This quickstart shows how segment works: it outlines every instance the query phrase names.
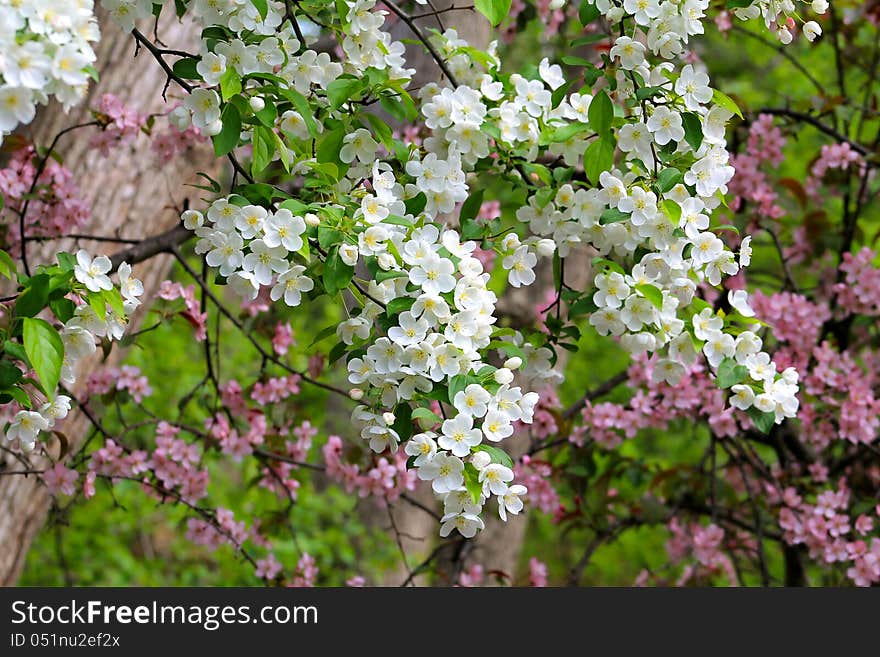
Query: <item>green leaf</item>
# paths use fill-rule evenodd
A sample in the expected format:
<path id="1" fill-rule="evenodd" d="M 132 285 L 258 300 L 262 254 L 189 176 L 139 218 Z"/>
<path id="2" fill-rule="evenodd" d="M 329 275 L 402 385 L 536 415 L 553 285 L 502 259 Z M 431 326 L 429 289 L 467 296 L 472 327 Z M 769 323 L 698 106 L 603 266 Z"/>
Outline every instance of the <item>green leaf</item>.
<path id="1" fill-rule="evenodd" d="M 49 323 L 43 320 L 28 317 L 23 319 L 23 341 L 25 350 L 33 368 L 38 376 L 44 392 L 48 397 L 53 398 L 59 382 L 64 355 L 63 343 L 59 334 Z"/>
<path id="2" fill-rule="evenodd" d="M 336 334 L 337 325 L 332 325 L 327 327 L 326 327 L 319 332 L 312 341 L 310 347 L 325 339 L 326 338 Z"/>
<path id="3" fill-rule="evenodd" d="M 609 170 L 613 166 L 614 162 L 615 141 L 610 131 L 591 143 L 584 154 L 584 169 L 587 176 L 594 185 L 598 184 L 599 178 L 602 172 Z"/>
<path id="4" fill-rule="evenodd" d="M 13 387 L 5 391 L 23 407 L 28 409 L 32 409 L 32 403 L 27 393 L 21 387 Z"/>
<path id="5" fill-rule="evenodd" d="M 387 304 L 385 312 L 388 317 L 392 317 L 402 312 L 404 312 L 410 309 L 415 301 L 416 300 L 412 297 L 405 296 L 394 299 Z"/>
<path id="6" fill-rule="evenodd" d="M 381 221 L 382 223 L 402 226 L 410 228 L 413 227 L 412 221 L 405 218 L 399 215 L 395 215 L 391 214 Z"/>
<path id="7" fill-rule="evenodd" d="M 686 112 L 681 115 L 685 134 L 685 139 L 694 151 L 698 150 L 702 144 L 703 138 L 702 124 L 700 118 L 697 114 L 690 112 Z"/>
<path id="8" fill-rule="evenodd" d="M 106 301 L 100 293 L 89 293 L 87 296 L 88 303 L 97 317 L 103 321 L 106 317 Z"/>
<path id="9" fill-rule="evenodd" d="M 525 363 L 526 359 L 525 351 L 514 343 L 502 340 L 493 340 L 485 347 L 488 349 L 503 350 L 508 357 L 513 357 L 515 356 L 521 358 Z"/>
<path id="10" fill-rule="evenodd" d="M 586 26 L 594 21 L 599 17 L 600 13 L 595 4 L 586 0 L 582 0 L 578 12 L 578 16 L 580 21 L 583 26 Z"/>
<path id="11" fill-rule="evenodd" d="M 49 307 L 55 315 L 61 322 L 66 324 L 73 316 L 76 306 L 70 299 L 62 298 L 51 300 L 49 302 Z"/>
<path id="12" fill-rule="evenodd" d="M 413 431 L 412 408 L 409 403 L 404 402 L 397 405 L 394 410 L 395 420 L 391 427 L 398 435 L 401 441 L 408 440 L 412 435 Z"/>
<path id="13" fill-rule="evenodd" d="M 267 16 L 268 12 L 268 0 L 251 0 L 251 4 L 255 7 L 263 20 L 265 20 Z"/>
<path id="14" fill-rule="evenodd" d="M 344 125 L 340 125 L 340 127 L 325 133 L 319 142 L 316 151 L 316 157 L 318 162 L 322 162 L 340 163 L 339 154 L 345 136 L 347 131 Z"/>
<path id="15" fill-rule="evenodd" d="M 484 232 L 483 227 L 476 222 L 476 218 L 478 214 L 483 201 L 484 193 L 484 189 L 480 188 L 470 194 L 461 207 L 459 218 L 462 237 L 465 239 L 474 239 L 481 236 Z"/>
<path id="16" fill-rule="evenodd" d="M 220 79 L 220 87 L 222 99 L 226 101 L 240 93 L 242 89 L 242 85 L 240 76 L 234 67 L 230 66 L 224 71 Z"/>
<path id="17" fill-rule="evenodd" d="M 275 150 L 275 142 L 271 131 L 267 128 L 261 126 L 257 126 L 253 129 L 252 148 L 252 174 L 256 175 L 264 170 L 270 163 Z"/>
<path id="18" fill-rule="evenodd" d="M 23 374 L 19 368 L 7 360 L 0 360 L 0 388 L 4 389 L 9 388 L 18 382 L 22 378 Z"/>
<path id="19" fill-rule="evenodd" d="M 741 383 L 745 380 L 748 374 L 748 370 L 745 366 L 737 364 L 735 360 L 731 358 L 725 358 L 719 365 L 717 371 L 716 378 L 719 388 L 726 389 Z"/>
<path id="20" fill-rule="evenodd" d="M 414 421 L 418 421 L 422 429 L 426 430 L 438 424 L 442 421 L 442 418 L 428 408 L 422 407 L 412 410 L 411 419 Z"/>
<path id="21" fill-rule="evenodd" d="M 775 423 L 775 414 L 771 412 L 763 412 L 754 407 L 750 407 L 747 411 L 747 413 L 752 420 L 755 427 L 765 435 L 769 433 Z"/>
<path id="22" fill-rule="evenodd" d="M 222 131 L 212 137 L 215 154 L 219 157 L 224 156 L 233 151 L 239 142 L 241 130 L 241 117 L 238 109 L 232 104 L 228 104 L 224 106 L 221 115 Z"/>
<path id="23" fill-rule="evenodd" d="M 473 450 L 488 453 L 494 463 L 500 464 L 512 469 L 514 468 L 514 463 L 510 456 L 503 450 L 492 445 L 485 444 L 481 444 L 474 447 Z"/>
<path id="24" fill-rule="evenodd" d="M 683 180 L 683 175 L 680 170 L 673 168 L 668 168 L 661 170 L 657 177 L 657 188 L 661 193 L 665 193 L 669 191 Z"/>
<path id="25" fill-rule="evenodd" d="M 743 115 L 737 104 L 728 96 L 715 88 L 713 91 L 713 102 L 717 105 L 727 109 L 735 115 L 739 116 L 742 120 Z"/>
<path id="26" fill-rule="evenodd" d="M 118 289 L 114 288 L 110 290 L 102 290 L 100 294 L 106 303 L 118 317 L 125 317 L 124 303 L 121 295 Z"/>
<path id="27" fill-rule="evenodd" d="M 623 275 L 627 274 L 621 265 L 613 261 L 601 257 L 597 257 L 592 260 L 591 264 L 594 269 L 606 268 Z"/>
<path id="28" fill-rule="evenodd" d="M 378 139 L 379 143 L 383 144 L 390 153 L 393 149 L 393 134 L 391 129 L 388 124 L 377 116 L 372 114 L 367 114 L 364 116 Z"/>
<path id="29" fill-rule="evenodd" d="M 375 281 L 378 283 L 387 280 L 395 278 L 401 278 L 408 277 L 408 272 L 400 270 L 378 270 L 375 276 Z"/>
<path id="30" fill-rule="evenodd" d="M 682 211 L 680 205 L 672 199 L 665 199 L 660 202 L 659 206 L 662 212 L 669 218 L 673 225 L 678 226 L 680 222 Z"/>
<path id="31" fill-rule="evenodd" d="M 326 291 L 330 296 L 334 295 L 339 291 L 348 287 L 352 279 L 354 272 L 354 268 L 350 265 L 345 264 L 339 255 L 337 247 L 334 247 L 329 253 L 324 265 L 323 282 Z"/>
<path id="32" fill-rule="evenodd" d="M 588 112 L 588 118 L 590 126 L 593 130 L 601 135 L 610 129 L 614 114 L 613 105 L 606 92 L 602 89 L 593 99 L 590 104 Z"/>
<path id="33" fill-rule="evenodd" d="M 340 77 L 331 82 L 327 87 L 327 96 L 331 109 L 336 110 L 349 100 L 358 95 L 363 88 L 364 84 L 363 80 L 355 77 Z"/>
<path id="34" fill-rule="evenodd" d="M 50 277 L 46 274 L 37 274 L 29 279 L 27 285 L 16 301 L 15 308 L 15 315 L 18 317 L 33 317 L 46 307 L 50 290 Z"/>
<path id="35" fill-rule="evenodd" d="M 175 75 L 181 78 L 199 80 L 203 78 L 198 72 L 196 67 L 199 62 L 199 59 L 190 57 L 184 57 L 174 62 L 172 69 Z"/>
<path id="36" fill-rule="evenodd" d="M 73 271 L 75 269 L 76 261 L 72 254 L 65 252 L 58 252 L 56 256 L 59 265 L 63 271 L 68 273 Z"/>
<path id="37" fill-rule="evenodd" d="M 10 255 L 4 250 L 0 249 L 0 274 L 11 280 L 15 280 L 17 268 L 14 262 Z"/>
<path id="38" fill-rule="evenodd" d="M 574 56 L 570 55 L 566 55 L 561 58 L 562 63 L 572 66 L 584 66 L 591 65 L 590 61 L 582 57 Z"/>
<path id="39" fill-rule="evenodd" d="M 509 13 L 512 2 L 512 0 L 475 0 L 475 8 L 487 18 L 493 26 L 498 26 Z"/>
<path id="40" fill-rule="evenodd" d="M 22 345 L 11 340 L 7 340 L 3 346 L 3 351 L 14 359 L 19 360 L 26 363 L 29 368 L 30 364 L 26 353 Z"/>
<path id="41" fill-rule="evenodd" d="M 635 288 L 659 310 L 662 310 L 663 306 L 663 295 L 660 289 L 651 284 L 645 283 L 643 284 L 636 284 Z"/>
<path id="42" fill-rule="evenodd" d="M 621 211 L 616 208 L 610 208 L 602 212 L 599 220 L 600 224 L 604 225 L 614 223 L 630 219 L 630 214 Z"/>
<path id="43" fill-rule="evenodd" d="M 341 232 L 324 224 L 318 226 L 318 238 L 319 246 L 324 249 L 327 249 L 342 242 L 343 237 Z"/>
<path id="44" fill-rule="evenodd" d="M 449 384 L 448 393 L 448 399 L 450 403 L 454 403 L 454 398 L 457 393 L 464 390 L 469 384 L 476 383 L 478 382 L 476 378 L 470 375 L 460 374 L 452 377 Z"/>
<path id="45" fill-rule="evenodd" d="M 636 99 L 640 101 L 649 99 L 664 91 L 663 87 L 657 86 L 649 86 L 647 87 L 641 87 L 636 90 Z"/>
<path id="46" fill-rule="evenodd" d="M 482 493 L 482 484 L 479 480 L 479 473 L 473 465 L 469 462 L 465 464 L 463 473 L 465 485 L 469 493 L 474 504 L 478 504 Z"/>
<path id="47" fill-rule="evenodd" d="M 310 137 L 315 138 L 318 134 L 318 129 L 314 117 L 314 112 L 305 97 L 296 90 L 282 87 L 278 87 L 278 92 L 293 104 L 298 113 L 301 115 L 306 124 Z"/>

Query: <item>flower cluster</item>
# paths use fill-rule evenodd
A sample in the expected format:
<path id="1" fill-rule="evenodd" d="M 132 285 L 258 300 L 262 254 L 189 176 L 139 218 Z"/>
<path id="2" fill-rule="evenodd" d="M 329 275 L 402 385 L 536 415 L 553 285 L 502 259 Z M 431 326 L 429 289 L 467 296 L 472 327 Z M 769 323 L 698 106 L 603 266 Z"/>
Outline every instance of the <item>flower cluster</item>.
<path id="1" fill-rule="evenodd" d="M 253 176 L 273 165 L 306 181 L 297 200 L 278 190 L 258 195 L 247 185 L 212 203 L 206 213 L 189 209 L 181 218 L 198 235 L 196 250 L 247 303 L 263 298 L 297 307 L 306 295 L 345 295 L 349 317 L 335 329 L 341 343 L 332 361 L 345 354 L 353 398 L 361 402 L 351 418 L 374 452 L 395 454 L 402 442 L 415 470 L 446 502 L 441 534 L 456 528 L 467 536 L 482 528 L 481 506 L 494 495 L 502 517 L 519 511 L 524 487 L 513 484 L 513 462 L 491 444 L 511 436 L 516 422 L 532 423 L 538 397 L 528 386 L 558 381 L 552 335 L 527 340 L 517 331 L 496 328 L 496 293 L 489 289 L 486 252 L 498 253 L 510 287 L 530 286 L 540 257 L 561 261 L 583 245 L 598 251 L 594 289 L 583 293 L 591 323 L 601 335 L 615 335 L 633 355 L 652 354 L 656 379 L 674 384 L 703 357 L 724 388 L 731 388 L 731 405 L 748 411 L 761 426 L 796 414 L 798 385 L 794 369 L 779 373 L 762 348 L 745 291 L 729 295 L 730 313 L 714 309 L 699 295 L 749 264 L 751 247 L 747 236 L 734 254 L 710 225 L 734 172 L 725 145 L 726 122 L 739 110 L 727 96 L 711 88 L 706 73 L 693 64 L 675 68 L 691 37 L 701 34 L 708 1 L 595 3 L 598 13 L 626 26 L 625 34 L 613 38 L 606 71 L 591 65 L 591 88 L 571 91 L 560 66 L 543 59 L 534 77 L 503 73 L 495 42 L 479 54 L 451 28 L 430 37 L 429 46 L 443 68 L 444 80 L 420 87 L 418 109 L 406 90 L 414 71 L 406 67 L 403 46 L 382 29 L 386 13 L 371 0 L 351 0 L 339 17 L 339 60 L 307 48 L 316 36 L 275 1 L 258 9 L 251 3 L 195 4 L 192 14 L 208 29 L 188 77 L 199 82 L 171 118 L 181 130 L 191 125 L 213 138 L 218 154 L 249 143 Z M 485 170 L 508 178 L 527 190 L 526 202 L 516 210 L 517 225 L 494 234 L 498 219 L 475 221 L 480 204 L 471 202 L 475 177 Z M 419 110 L 429 135 L 402 140 L 360 107 L 370 98 L 412 121 Z M 794 9 L 761 3 L 758 14 L 773 23 Z M 126 2 L 126 17 L 138 13 L 140 2 Z M 502 367 L 491 364 L 494 352 L 508 358 Z M 459 231 L 447 219 L 460 207 Z"/>
<path id="2" fill-rule="evenodd" d="M 5 202 L 0 210 L 0 222 L 5 230 L 3 242 L 8 247 L 20 246 L 20 214 L 27 202 L 27 213 L 25 217 L 25 233 L 31 237 L 57 237 L 70 233 L 75 233 L 85 225 L 90 215 L 89 205 L 81 196 L 70 169 L 52 158 L 47 158 L 38 177 L 39 165 L 35 147 L 28 145 L 14 151 L 6 167 L 0 170 L 0 194 Z"/>
<path id="3" fill-rule="evenodd" d="M 46 104 L 53 96 L 67 109 L 84 97 L 91 73 L 95 55 L 90 44 L 99 38 L 98 26 L 93 15 L 93 3 L 89 0 L 70 2 L 63 0 L 23 0 L 19 2 L 0 2 L 0 93 L 0 142 L 19 125 L 28 124 L 34 118 L 37 104 Z"/>
<path id="4" fill-rule="evenodd" d="M 50 356 L 58 367 L 58 381 L 65 386 L 72 386 L 76 380 L 77 366 L 80 360 L 96 351 L 96 339 L 121 340 L 128 324 L 128 317 L 141 302 L 139 298 L 144 292 L 142 282 L 133 277 L 131 267 L 123 261 L 117 269 L 117 284 L 113 283 L 109 276 L 112 262 L 105 256 L 91 257 L 86 251 L 80 250 L 71 264 L 73 276 L 78 284 L 71 293 L 75 301 L 69 303 L 75 307 L 59 331 L 41 319 L 44 330 L 57 337 L 62 353 L 55 352 Z M 41 396 L 46 398 L 36 409 L 28 407 L 18 411 L 7 425 L 5 436 L 7 441 L 17 441 L 23 451 L 33 451 L 40 432 L 52 430 L 56 422 L 66 417 L 71 407 L 71 398 L 47 387 L 44 379 Z M 34 349 L 46 349 L 42 343 Z M 99 296 L 103 292 L 110 293 L 105 297 Z"/>
<path id="5" fill-rule="evenodd" d="M 206 215 L 194 210 L 186 211 L 182 217 L 186 227 L 195 231 L 199 238 L 195 252 L 205 255 L 206 262 L 213 267 L 217 267 L 220 275 L 226 277 L 230 285 L 245 299 L 256 299 L 262 287 L 271 286 L 271 297 L 274 302 L 281 298 L 288 307 L 301 304 L 302 293 L 310 291 L 314 286 L 313 280 L 303 274 L 305 267 L 291 262 L 293 255 L 304 247 L 303 235 L 306 230 L 305 219 L 283 207 L 271 213 L 261 206 L 249 205 L 242 197 L 231 197 L 214 201 Z"/>

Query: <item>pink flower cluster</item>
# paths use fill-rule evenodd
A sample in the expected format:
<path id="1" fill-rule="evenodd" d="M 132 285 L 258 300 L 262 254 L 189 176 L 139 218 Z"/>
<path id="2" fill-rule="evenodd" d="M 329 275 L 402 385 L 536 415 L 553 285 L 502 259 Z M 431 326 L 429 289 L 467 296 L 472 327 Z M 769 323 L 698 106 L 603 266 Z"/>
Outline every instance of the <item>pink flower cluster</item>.
<path id="1" fill-rule="evenodd" d="M 169 160 L 200 143 L 207 142 L 208 138 L 195 126 L 190 124 L 185 130 L 181 130 L 169 121 L 168 125 L 164 130 L 151 132 L 152 143 L 151 148 L 156 153 L 160 160 L 165 161 Z M 169 114 L 175 110 L 177 105 L 169 109 Z"/>
<path id="2" fill-rule="evenodd" d="M 201 518 L 190 518 L 187 522 L 187 539 L 196 544 L 206 546 L 215 549 L 222 545 L 227 544 L 240 548 L 251 535 L 243 521 L 236 521 L 233 511 L 219 506 L 214 515 L 213 522 L 209 522 Z"/>
<path id="3" fill-rule="evenodd" d="M 291 475 L 300 467 L 296 463 L 305 463 L 313 443 L 313 439 L 319 431 L 307 421 L 292 430 L 296 441 L 285 441 L 282 455 L 289 459 L 283 461 L 278 459 L 267 461 L 261 471 L 262 475 L 259 485 L 273 492 L 281 498 L 295 500 L 301 483 Z"/>
<path id="4" fill-rule="evenodd" d="M 786 488 L 782 496 L 783 505 L 779 511 L 779 521 L 784 533 L 783 538 L 791 545 L 806 545 L 811 557 L 829 564 L 844 563 L 848 565 L 846 575 L 858 586 L 869 586 L 880 581 L 880 539 L 873 537 L 868 541 L 866 537 L 874 528 L 875 520 L 869 515 L 860 513 L 853 523 L 848 508 L 851 497 L 845 479 L 841 478 L 836 489 L 826 489 L 818 494 L 814 503 L 807 503 L 794 488 Z M 874 515 L 880 515 L 880 504 L 874 510 Z"/>
<path id="5" fill-rule="evenodd" d="M 128 392 L 134 401 L 139 403 L 152 394 L 152 389 L 147 378 L 141 374 L 141 370 L 135 366 L 125 365 L 119 368 L 113 367 L 106 367 L 92 373 L 87 380 L 87 389 L 89 396 L 106 394 L 114 390 Z"/>
<path id="6" fill-rule="evenodd" d="M 282 565 L 273 554 L 269 554 L 264 558 L 257 560 L 256 564 L 255 575 L 259 578 L 267 580 L 274 580 L 280 573 L 282 569 Z"/>
<path id="7" fill-rule="evenodd" d="M 313 557 L 305 552 L 299 559 L 291 586 L 298 588 L 310 588 L 315 586 L 319 570 Z"/>
<path id="8" fill-rule="evenodd" d="M 784 292 L 768 295 L 759 290 L 750 295 L 750 302 L 758 317 L 772 327 L 772 334 L 779 346 L 773 358 L 780 369 L 792 366 L 803 372 L 809 370 L 807 366 L 813 349 L 818 342 L 823 325 L 830 317 L 830 312 L 826 304 L 818 304 L 799 294 Z"/>
<path id="9" fill-rule="evenodd" d="M 383 504 L 397 500 L 403 492 L 414 490 L 417 481 L 415 471 L 406 469 L 407 457 L 402 450 L 386 457 L 375 458 L 371 467 L 362 472 L 359 464 L 343 462 L 343 443 L 340 437 L 332 435 L 322 449 L 328 477 L 344 486 L 348 492 L 356 490 L 361 498 L 374 497 L 378 503 Z"/>
<path id="10" fill-rule="evenodd" d="M 754 212 L 760 217 L 777 219 L 785 215 L 785 210 L 776 203 L 778 196 L 762 166 L 768 165 L 775 168 L 780 164 L 783 158 L 782 150 L 786 141 L 781 131 L 773 123 L 773 117 L 763 113 L 751 124 L 745 153 L 731 154 L 731 165 L 735 167 L 737 173 L 730 184 L 730 193 L 734 196 L 729 207 L 734 211 L 738 211 L 744 203 L 754 204 Z"/>
<path id="11" fill-rule="evenodd" d="M 43 481 L 51 495 L 56 495 L 60 493 L 66 495 L 73 495 L 76 490 L 76 484 L 80 474 L 75 470 L 69 469 L 59 462 L 52 467 L 44 471 L 41 476 Z"/>
<path id="12" fill-rule="evenodd" d="M 862 169 L 865 165 L 864 160 L 861 155 L 852 148 L 849 143 L 842 143 L 826 144 L 822 146 L 819 156 L 811 167 L 805 186 L 808 191 L 814 198 L 819 199 L 822 182 L 829 170 L 844 170 L 853 165 Z"/>
<path id="13" fill-rule="evenodd" d="M 723 552 L 725 533 L 723 529 L 714 524 L 703 526 L 697 523 L 683 524 L 675 517 L 666 525 L 671 535 L 666 545 L 667 552 L 672 562 L 677 563 L 692 559 L 692 563 L 686 565 L 677 583 L 680 587 L 694 579 L 704 580 L 722 573 L 731 584 L 738 582 L 733 563 L 729 556 Z"/>
<path id="14" fill-rule="evenodd" d="M 560 498 L 550 479 L 553 472 L 552 467 L 549 463 L 533 459 L 529 455 L 524 455 L 514 468 L 514 480 L 525 486 L 528 490 L 528 502 L 530 507 L 536 508 L 545 513 L 557 513 L 560 509 Z"/>
<path id="15" fill-rule="evenodd" d="M 183 501 L 192 504 L 206 496 L 209 476 L 207 469 L 200 468 L 201 452 L 197 446 L 178 438 L 179 428 L 161 421 L 156 428 L 156 446 L 152 453 L 141 450 L 127 450 L 109 438 L 102 447 L 91 454 L 88 468 L 92 473 L 113 478 L 136 479 L 145 474 L 151 475 L 144 479 L 144 490 L 158 499 L 164 499 L 167 493 L 176 493 Z"/>
<path id="16" fill-rule="evenodd" d="M 240 462 L 244 457 L 253 453 L 253 447 L 262 444 L 267 431 L 267 423 L 266 416 L 258 411 L 249 411 L 243 417 L 248 428 L 241 433 L 232 423 L 225 413 L 219 412 L 205 422 L 206 429 L 211 437 L 217 441 L 222 452 L 233 457 L 236 462 Z"/>
<path id="17" fill-rule="evenodd" d="M 880 316 L 880 270 L 872 265 L 878 255 L 866 246 L 856 253 L 845 253 L 841 264 L 839 268 L 845 275 L 844 281 L 834 286 L 834 291 L 837 296 L 838 305 L 847 312 L 874 317 Z"/>
<path id="18" fill-rule="evenodd" d="M 33 197 L 28 204 L 25 229 L 29 237 L 55 237 L 76 232 L 84 226 L 89 218 L 90 210 L 88 203 L 81 198 L 71 171 L 51 157 L 46 160 L 43 171 L 34 185 L 38 167 L 35 148 L 29 144 L 13 152 L 8 165 L 0 171 L 0 193 L 5 201 L 0 213 L 0 223 L 5 227 L 6 233 L 3 239 L 7 248 L 12 248 L 20 244 L 20 233 L 19 214 L 22 210 L 33 186 Z"/>
<path id="19" fill-rule="evenodd" d="M 548 584 L 548 570 L 546 564 L 535 557 L 531 557 L 529 560 L 529 582 L 532 587 L 546 587 Z"/>
<path id="20" fill-rule="evenodd" d="M 207 334 L 207 312 L 202 312 L 200 303 L 195 296 L 195 288 L 194 284 L 184 287 L 181 283 L 165 280 L 161 284 L 156 296 L 167 301 L 173 301 L 177 299 L 184 299 L 186 309 L 178 313 L 194 327 L 196 341 L 204 341 Z"/>
<path id="21" fill-rule="evenodd" d="M 666 429 L 672 421 L 684 418 L 702 418 L 707 420 L 714 433 L 719 436 L 733 436 L 738 430 L 737 414 L 725 404 L 724 393 L 708 376 L 704 367 L 698 362 L 689 369 L 678 384 L 670 385 L 664 382 L 656 382 L 651 378 L 656 359 L 642 355 L 633 357 L 633 362 L 628 371 L 628 385 L 635 392 L 627 404 L 608 402 L 593 403 L 588 401 L 581 412 L 582 424 L 572 429 L 570 440 L 581 446 L 587 437 L 606 449 L 616 447 L 625 438 L 633 438 L 639 430 L 649 428 Z"/>
<path id="22" fill-rule="evenodd" d="M 93 115 L 100 124 L 101 130 L 95 133 L 90 140 L 90 146 L 97 149 L 102 155 L 107 156 L 113 148 L 132 144 L 146 123 L 146 117 L 134 110 L 125 106 L 119 98 L 112 94 L 106 93 L 101 96 L 98 106 L 92 110 Z"/>
<path id="23" fill-rule="evenodd" d="M 295 340 L 292 327 L 289 322 L 284 323 L 278 322 L 275 327 L 272 341 L 273 349 L 277 355 L 282 356 L 286 355 L 290 347 L 295 344 Z"/>
<path id="24" fill-rule="evenodd" d="M 300 389 L 299 384 L 302 378 L 297 374 L 293 374 L 282 377 L 273 377 L 268 379 L 264 382 L 256 382 L 253 387 L 251 393 L 251 398 L 256 402 L 260 404 L 276 403 L 299 393 Z"/>

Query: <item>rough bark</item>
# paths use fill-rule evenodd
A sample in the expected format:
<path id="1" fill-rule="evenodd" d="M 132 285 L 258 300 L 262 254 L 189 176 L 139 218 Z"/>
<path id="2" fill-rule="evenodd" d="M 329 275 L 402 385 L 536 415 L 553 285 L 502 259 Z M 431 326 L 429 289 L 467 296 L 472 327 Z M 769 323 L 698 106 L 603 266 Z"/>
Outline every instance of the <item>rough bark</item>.
<path id="1" fill-rule="evenodd" d="M 145 137 L 140 137 L 133 148 L 116 149 L 107 159 L 88 147 L 89 129 L 77 130 L 62 138 L 57 148 L 76 177 L 83 197 L 91 203 L 91 221 L 82 233 L 137 239 L 163 232 L 179 220 L 179 209 L 186 196 L 195 197 L 196 191 L 183 184 L 196 181 L 195 171 L 211 171 L 216 166 L 209 147 L 198 147 L 172 161 L 158 162 Z M 99 15 L 103 36 L 96 49 L 100 82 L 90 88 L 88 99 L 66 115 L 54 104 L 42 110 L 35 121 L 22 133 L 38 145 L 48 145 L 61 128 L 90 120 L 89 106 L 94 105 L 103 93 L 112 92 L 126 103 L 145 113 L 164 111 L 161 95 L 166 79 L 155 60 L 144 50 L 133 60 L 135 40 Z M 46 489 L 36 476 L 0 475 L 0 585 L 8 586 L 15 583 L 22 569 L 27 551 L 34 537 L 44 524 L 51 500 Z M 147 299 L 166 275 L 170 262 L 166 256 L 158 256 L 135 267 L 135 274 L 143 280 Z M 170 44 L 186 44 L 198 36 L 193 26 L 163 19 L 159 30 L 163 40 Z M 54 260 L 55 252 L 78 246 L 71 240 L 29 244 L 28 254 L 31 265 Z M 70 452 L 74 452 L 88 433 L 89 421 L 80 413 L 74 413 L 65 421 L 63 430 L 71 441 Z M 79 396 L 86 374 L 100 364 L 97 357 L 81 365 L 78 384 L 73 393 Z M 10 470 L 22 469 L 22 463 L 5 451 L 0 460 L 0 468 Z M 118 249 L 112 245 L 81 241 L 81 246 L 95 252 L 113 253 Z M 40 470 L 48 460 L 32 456 L 33 467 Z M 49 453 L 58 456 L 58 445 L 50 444 Z M 168 101 L 179 91 L 171 87 Z M 118 358 L 119 351 L 115 349 L 111 358 Z M 151 25 L 144 30 L 150 34 Z"/>

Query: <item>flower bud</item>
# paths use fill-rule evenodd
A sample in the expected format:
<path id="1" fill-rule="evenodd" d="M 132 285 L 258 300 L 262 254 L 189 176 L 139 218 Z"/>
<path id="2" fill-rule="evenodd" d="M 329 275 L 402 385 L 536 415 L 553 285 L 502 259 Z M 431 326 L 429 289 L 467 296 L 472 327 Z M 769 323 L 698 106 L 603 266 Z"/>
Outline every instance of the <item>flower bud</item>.
<path id="1" fill-rule="evenodd" d="M 505 251 L 513 251 L 521 245 L 521 243 L 518 237 L 515 233 L 509 233 L 502 239 L 502 249 Z"/>
<path id="2" fill-rule="evenodd" d="M 549 4 L 550 10 L 554 11 L 560 9 L 562 9 L 565 4 L 565 0 L 551 0 Z"/>
<path id="3" fill-rule="evenodd" d="M 388 426 L 393 425 L 396 419 L 394 413 L 390 412 L 385 412 L 382 416 L 383 420 Z"/>
<path id="4" fill-rule="evenodd" d="M 169 122 L 176 128 L 182 132 L 190 127 L 192 118 L 189 110 L 184 105 L 178 105 L 168 114 Z"/>
<path id="5" fill-rule="evenodd" d="M 503 364 L 504 368 L 511 370 L 515 370 L 521 367 L 523 362 L 521 358 L 516 356 L 508 359 Z"/>
<path id="6" fill-rule="evenodd" d="M 803 27 L 803 33 L 809 42 L 813 42 L 818 36 L 822 34 L 822 29 L 816 21 L 808 21 Z"/>
<path id="7" fill-rule="evenodd" d="M 501 368 L 496 370 L 493 375 L 494 379 L 497 383 L 502 385 L 512 383 L 514 376 L 511 370 L 506 368 Z"/>
<path id="8" fill-rule="evenodd" d="M 491 458 L 489 454 L 483 451 L 481 451 L 474 454 L 471 458 L 471 463 L 477 470 L 481 470 L 487 466 L 491 463 Z"/>
<path id="9" fill-rule="evenodd" d="M 364 391 L 359 388 L 352 388 L 349 393 L 349 395 L 353 400 L 357 401 L 362 399 L 364 395 Z"/>
<path id="10" fill-rule="evenodd" d="M 811 5 L 812 11 L 816 13 L 821 15 L 826 13 L 830 3 L 826 0 L 812 0 Z"/>
<path id="11" fill-rule="evenodd" d="M 550 239 L 545 238 L 539 240 L 536 246 L 536 250 L 539 256 L 544 257 L 548 257 L 552 256 L 556 249 L 556 245 L 554 241 Z"/>
<path id="12" fill-rule="evenodd" d="M 787 45 L 791 43 L 793 39 L 791 32 L 785 27 L 779 27 L 777 30 L 777 37 L 783 45 Z"/>
<path id="13" fill-rule="evenodd" d="M 606 18 L 609 23 L 616 23 L 620 21 L 623 17 L 625 13 L 623 7 L 613 6 L 605 13 Z"/>
<path id="14" fill-rule="evenodd" d="M 223 127 L 221 120 L 217 119 L 203 128 L 202 133 L 208 136 L 211 136 L 219 134 L 222 131 Z"/>
<path id="15" fill-rule="evenodd" d="M 187 210 L 182 213 L 181 218 L 186 229 L 193 231 L 202 226 L 204 222 L 204 217 L 201 212 L 194 210 Z"/>
<path id="16" fill-rule="evenodd" d="M 355 266 L 357 262 L 359 253 L 357 246 L 347 243 L 341 245 L 339 248 L 339 254 L 340 258 L 346 265 Z"/>
<path id="17" fill-rule="evenodd" d="M 307 213 L 304 218 L 305 223 L 309 226 L 315 227 L 320 224 L 320 220 L 316 214 L 312 213 Z"/>
<path id="18" fill-rule="evenodd" d="M 395 266 L 396 262 L 394 258 L 390 253 L 385 252 L 381 253 L 377 256 L 377 262 L 380 268 L 386 271 L 390 270 Z"/>
<path id="19" fill-rule="evenodd" d="M 265 108 L 265 102 L 260 96 L 254 96 L 249 99 L 249 105 L 253 112 L 259 112 Z"/>

